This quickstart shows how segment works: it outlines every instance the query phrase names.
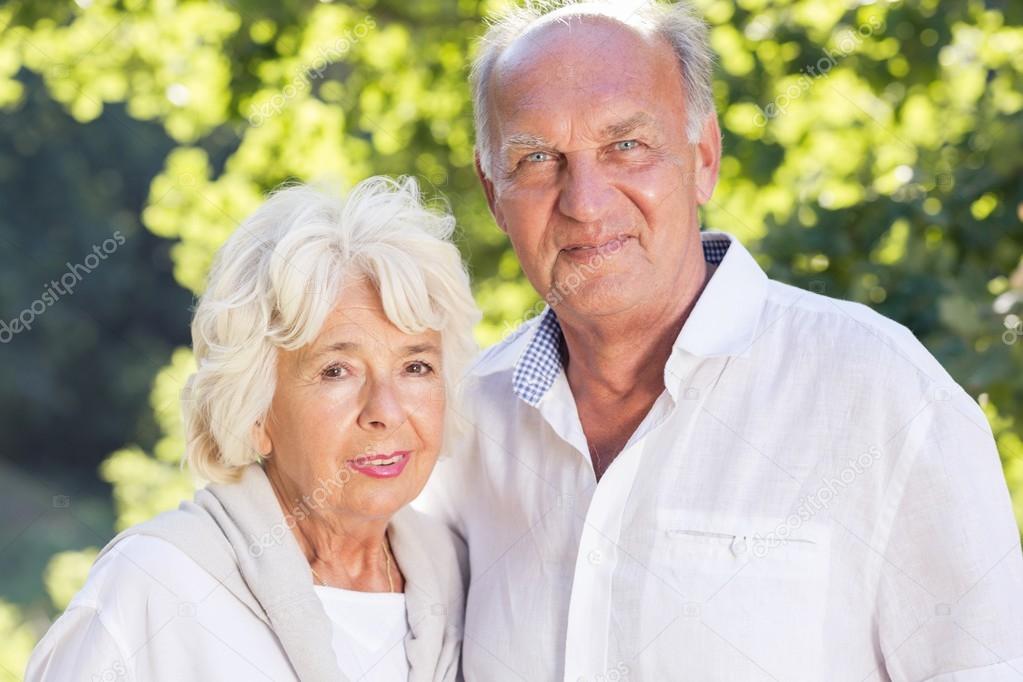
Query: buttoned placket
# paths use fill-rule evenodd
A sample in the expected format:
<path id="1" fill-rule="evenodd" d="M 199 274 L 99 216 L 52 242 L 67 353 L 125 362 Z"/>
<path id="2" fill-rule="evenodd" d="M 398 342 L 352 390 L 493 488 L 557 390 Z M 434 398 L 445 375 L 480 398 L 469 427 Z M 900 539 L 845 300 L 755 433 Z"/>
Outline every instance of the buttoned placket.
<path id="1" fill-rule="evenodd" d="M 644 460 L 645 448 L 650 436 L 670 418 L 682 421 L 681 436 L 678 440 L 678 453 L 684 453 L 692 435 L 692 428 L 716 378 L 727 362 L 727 357 L 702 359 L 676 348 L 665 367 L 665 390 L 655 403 L 647 417 L 596 485 L 587 508 L 575 564 L 570 601 L 565 649 L 565 682 L 601 681 L 625 661 L 610 661 L 608 637 L 611 618 L 613 578 L 618 565 L 623 515 Z M 584 436 L 582 442 L 573 444 L 584 457 L 588 451 Z"/>

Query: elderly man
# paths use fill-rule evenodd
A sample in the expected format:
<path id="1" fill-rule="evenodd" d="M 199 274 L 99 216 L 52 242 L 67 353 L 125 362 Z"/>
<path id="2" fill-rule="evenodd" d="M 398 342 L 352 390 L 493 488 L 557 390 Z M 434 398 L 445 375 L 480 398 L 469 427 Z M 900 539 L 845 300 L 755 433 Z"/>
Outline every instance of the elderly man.
<path id="1" fill-rule="evenodd" d="M 710 84 L 711 62 L 705 26 L 682 5 L 587 3 L 552 10 L 519 9 L 490 27 L 473 71 L 480 178 L 497 225 L 507 234 L 528 279 L 551 306 L 481 357 L 466 380 L 474 437 L 441 465 L 420 505 L 445 518 L 467 544 L 470 576 L 463 660 L 470 681 L 527 680 L 1006 680 L 1023 678 L 1023 558 L 997 451 L 982 411 L 905 328 L 855 303 L 828 298 L 769 280 L 742 244 L 725 232 L 701 232 L 697 213 L 715 189 L 721 149 Z"/>

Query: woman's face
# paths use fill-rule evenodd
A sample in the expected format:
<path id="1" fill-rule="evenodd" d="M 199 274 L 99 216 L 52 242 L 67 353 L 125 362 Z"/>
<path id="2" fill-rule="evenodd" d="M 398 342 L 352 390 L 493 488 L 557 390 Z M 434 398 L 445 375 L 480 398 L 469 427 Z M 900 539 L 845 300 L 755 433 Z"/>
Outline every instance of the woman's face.
<path id="1" fill-rule="evenodd" d="M 387 519 L 417 496 L 423 488 L 435 464 L 441 442 L 445 410 L 445 389 L 442 376 L 440 334 L 435 331 L 407 335 L 388 320 L 375 289 L 366 279 L 352 280 L 345 288 L 315 341 L 298 350 L 278 352 L 277 384 L 268 419 L 255 429 L 259 450 L 270 453 L 266 466 L 297 508 L 285 510 L 292 513 L 336 514 L 352 520 Z"/>

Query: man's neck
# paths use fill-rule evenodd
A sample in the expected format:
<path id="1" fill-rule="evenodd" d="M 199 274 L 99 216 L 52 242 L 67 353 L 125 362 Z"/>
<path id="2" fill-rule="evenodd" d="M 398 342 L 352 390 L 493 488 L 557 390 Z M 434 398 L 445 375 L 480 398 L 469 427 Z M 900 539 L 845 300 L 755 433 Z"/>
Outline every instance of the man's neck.
<path id="1" fill-rule="evenodd" d="M 577 324 L 567 316 L 561 323 L 568 354 L 566 373 L 590 448 L 598 480 L 627 441 L 664 389 L 664 369 L 676 339 L 715 269 L 701 260 L 698 275 L 689 279 L 690 285 L 679 287 L 679 295 L 659 306 L 654 306 L 612 319 L 598 318 Z"/>
<path id="2" fill-rule="evenodd" d="M 703 262 L 699 275 L 690 279 L 693 284 L 682 289 L 677 297 L 668 297 L 663 306 L 650 306 L 613 318 L 596 318 L 579 322 L 566 318 L 559 318 L 568 353 L 567 376 L 575 394 L 577 386 L 587 392 L 606 396 L 610 399 L 627 396 L 646 384 L 658 390 L 663 389 L 663 370 L 675 341 L 716 267 Z"/>

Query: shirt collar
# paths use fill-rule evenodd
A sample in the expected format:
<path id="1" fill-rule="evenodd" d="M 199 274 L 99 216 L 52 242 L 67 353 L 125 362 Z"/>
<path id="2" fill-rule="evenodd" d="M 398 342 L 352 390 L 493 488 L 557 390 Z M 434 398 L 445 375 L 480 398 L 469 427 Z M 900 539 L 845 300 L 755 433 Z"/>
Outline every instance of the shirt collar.
<path id="1" fill-rule="evenodd" d="M 727 242 L 716 271 L 702 292 L 674 344 L 675 348 L 702 357 L 746 355 L 755 338 L 761 313 L 766 299 L 768 278 L 749 252 L 735 237 L 721 232 L 703 232 L 705 254 L 708 240 Z"/>
<path id="2" fill-rule="evenodd" d="M 673 347 L 698 356 L 740 355 L 751 346 L 766 292 L 767 277 L 746 249 L 733 236 L 720 232 L 701 232 L 705 261 L 719 266 L 702 293 Z M 563 367 L 563 334 L 555 313 L 549 306 L 542 315 L 528 344 L 515 365 L 512 381 L 515 394 L 530 405 L 536 406 L 554 382 Z"/>

